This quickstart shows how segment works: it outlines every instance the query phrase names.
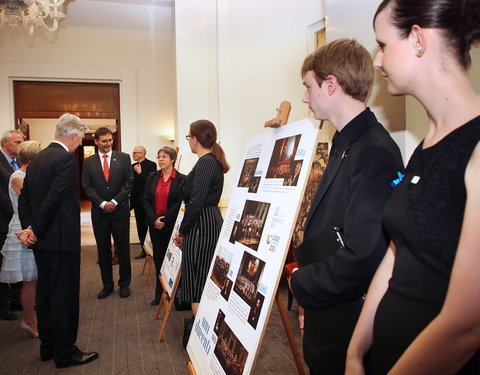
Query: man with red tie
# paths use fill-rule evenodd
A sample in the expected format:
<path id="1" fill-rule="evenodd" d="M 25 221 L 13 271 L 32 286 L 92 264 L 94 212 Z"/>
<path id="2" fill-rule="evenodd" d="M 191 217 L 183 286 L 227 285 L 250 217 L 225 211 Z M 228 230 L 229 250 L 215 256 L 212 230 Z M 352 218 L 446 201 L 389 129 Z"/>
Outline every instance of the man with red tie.
<path id="1" fill-rule="evenodd" d="M 108 297 L 114 290 L 114 286 L 111 257 L 111 241 L 112 235 L 118 252 L 119 268 L 119 297 L 125 298 L 130 296 L 131 266 L 130 262 L 129 231 L 130 218 L 129 197 L 133 187 L 133 174 L 128 153 L 112 151 L 113 141 L 113 133 L 109 128 L 101 127 L 94 133 L 94 141 L 98 149 L 98 153 L 84 160 L 82 176 L 82 184 L 86 195 L 92 203 L 91 214 L 94 233 L 97 245 L 99 263 L 103 285 L 103 289 L 98 293 L 97 298 L 102 299 Z"/>

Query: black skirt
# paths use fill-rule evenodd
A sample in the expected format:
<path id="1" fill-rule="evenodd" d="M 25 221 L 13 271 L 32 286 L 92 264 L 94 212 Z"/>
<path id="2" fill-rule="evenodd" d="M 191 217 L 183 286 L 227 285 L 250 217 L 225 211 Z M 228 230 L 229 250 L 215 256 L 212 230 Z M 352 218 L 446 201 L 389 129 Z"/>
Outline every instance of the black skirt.
<path id="1" fill-rule="evenodd" d="M 378 307 L 374 322 L 373 343 L 372 347 L 366 358 L 366 366 L 367 374 L 382 375 L 387 374 L 408 347 L 423 330 L 439 313 L 441 309 L 441 304 L 429 302 L 409 297 L 403 294 L 397 292 L 389 288 L 380 303 Z M 458 374 L 480 374 L 480 354 L 477 352 Z"/>
<path id="2" fill-rule="evenodd" d="M 186 302 L 199 302 L 202 294 L 209 269 L 211 264 L 218 239 L 223 221 L 219 207 L 205 207 L 194 226 L 187 234 L 184 239 L 182 250 L 182 299 Z"/>

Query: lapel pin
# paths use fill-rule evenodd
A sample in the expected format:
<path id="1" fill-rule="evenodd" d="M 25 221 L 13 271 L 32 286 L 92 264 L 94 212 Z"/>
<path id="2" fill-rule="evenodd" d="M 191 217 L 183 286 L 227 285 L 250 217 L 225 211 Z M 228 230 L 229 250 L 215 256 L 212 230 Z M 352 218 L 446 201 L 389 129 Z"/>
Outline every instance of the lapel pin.
<path id="1" fill-rule="evenodd" d="M 420 176 L 413 176 L 411 180 L 412 185 L 413 184 L 417 184 L 419 182 L 420 178 Z"/>
<path id="2" fill-rule="evenodd" d="M 403 180 L 404 176 L 401 172 L 397 172 L 398 178 L 393 180 L 390 184 L 391 187 L 394 188 Z"/>

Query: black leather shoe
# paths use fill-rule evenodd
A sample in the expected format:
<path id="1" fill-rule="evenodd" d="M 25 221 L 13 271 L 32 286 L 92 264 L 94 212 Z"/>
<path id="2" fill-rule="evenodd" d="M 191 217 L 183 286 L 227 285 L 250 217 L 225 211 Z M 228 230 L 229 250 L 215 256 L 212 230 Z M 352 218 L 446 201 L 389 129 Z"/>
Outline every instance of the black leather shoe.
<path id="1" fill-rule="evenodd" d="M 146 253 L 145 252 L 141 252 L 140 254 L 134 257 L 134 259 L 141 259 L 146 257 Z"/>
<path id="2" fill-rule="evenodd" d="M 85 353 L 81 351 L 75 347 L 75 350 L 65 355 L 60 359 L 55 361 L 56 367 L 59 368 L 64 368 L 74 366 L 84 365 L 93 361 L 98 358 L 98 352 Z"/>
<path id="3" fill-rule="evenodd" d="M 150 304 L 152 305 L 150 306 L 155 306 L 159 305 L 160 299 L 161 298 L 154 298 L 156 299 L 152 300 Z"/>
<path id="4" fill-rule="evenodd" d="M 126 298 L 130 296 L 131 294 L 129 287 L 121 287 L 119 293 L 120 298 Z"/>
<path id="5" fill-rule="evenodd" d="M 16 314 L 9 309 L 5 309 L 0 312 L 0 319 L 3 320 L 12 321 L 17 319 L 18 318 Z"/>
<path id="6" fill-rule="evenodd" d="M 108 297 L 114 290 L 113 288 L 104 288 L 97 294 L 97 298 L 99 299 L 103 299 Z"/>

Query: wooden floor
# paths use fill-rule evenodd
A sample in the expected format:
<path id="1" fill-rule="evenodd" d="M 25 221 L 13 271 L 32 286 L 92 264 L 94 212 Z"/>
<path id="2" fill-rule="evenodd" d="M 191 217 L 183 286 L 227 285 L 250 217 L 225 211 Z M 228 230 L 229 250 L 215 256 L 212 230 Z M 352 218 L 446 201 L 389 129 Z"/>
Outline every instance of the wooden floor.
<path id="1" fill-rule="evenodd" d="M 104 300 L 97 300 L 96 295 L 102 288 L 97 260 L 96 247 L 92 245 L 91 229 L 88 215 L 82 214 L 82 247 L 80 321 L 77 344 L 82 351 L 98 351 L 100 356 L 98 360 L 85 366 L 56 370 L 53 361 L 41 362 L 39 356 L 39 339 L 25 338 L 20 328 L 22 312 L 18 312 L 19 320 L 11 322 L 0 320 L 0 374 L 10 375 L 21 374 L 116 374 L 150 374 L 188 374 L 187 366 L 188 356 L 181 344 L 183 329 L 183 318 L 191 316 L 191 312 L 172 311 L 166 330 L 164 340 L 158 344 L 155 340 L 161 322 L 154 319 L 155 308 L 149 305 L 154 295 L 153 274 L 149 283 L 145 284 L 145 276 L 141 275 L 144 260 L 133 260 L 140 250 L 138 244 L 131 244 L 132 270 L 131 297 L 120 300 L 117 291 Z M 253 374 L 296 374 L 297 372 L 277 307 L 274 305 Z M 297 305 L 295 303 L 288 315 L 297 340 L 297 346 L 301 355 L 301 340 L 296 319 Z M 286 302 L 286 289 L 284 285 L 281 289 L 284 300 Z M 114 266 L 114 270 L 118 279 L 118 266 Z"/>

